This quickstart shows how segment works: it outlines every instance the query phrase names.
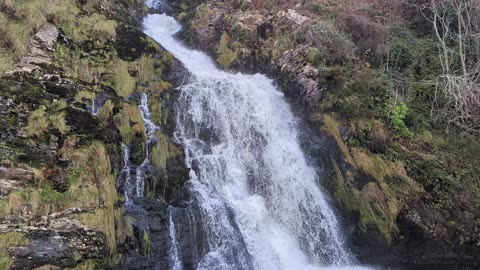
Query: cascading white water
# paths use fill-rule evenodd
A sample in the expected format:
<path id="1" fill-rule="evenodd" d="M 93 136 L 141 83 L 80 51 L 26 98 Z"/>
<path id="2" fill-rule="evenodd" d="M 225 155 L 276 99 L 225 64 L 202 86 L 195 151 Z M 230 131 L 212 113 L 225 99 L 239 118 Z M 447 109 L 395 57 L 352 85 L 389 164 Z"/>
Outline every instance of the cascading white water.
<path id="1" fill-rule="evenodd" d="M 187 84 L 180 87 L 181 93 L 178 102 L 177 134 L 186 151 L 187 165 L 193 169 L 190 175 L 194 202 L 199 208 L 203 228 L 207 235 L 208 254 L 198 259 L 197 269 L 318 269 L 322 267 L 350 266 L 354 261 L 345 247 L 335 215 L 318 184 L 318 177 L 314 169 L 308 166 L 297 140 L 297 123 L 281 93 L 274 87 L 271 80 L 262 75 L 231 74 L 218 70 L 210 58 L 200 52 L 189 49 L 174 39 L 173 35 L 180 29 L 180 25 L 171 17 L 164 15 L 150 15 L 144 19 L 145 32 L 183 63 L 191 74 Z"/>
<path id="2" fill-rule="evenodd" d="M 122 173 L 124 180 L 125 185 L 124 188 L 124 195 L 127 203 L 129 203 L 133 193 L 133 187 L 130 183 L 131 179 L 131 171 L 129 159 L 130 152 L 128 146 L 122 143 L 123 154 L 123 158 L 124 166 L 122 172 Z"/>
<path id="3" fill-rule="evenodd" d="M 91 107 L 90 109 L 92 114 L 96 116 L 98 112 L 98 110 L 96 104 L 96 100 L 94 99 L 93 98 Z"/>
<path id="4" fill-rule="evenodd" d="M 183 268 L 182 263 L 180 258 L 178 244 L 176 234 L 175 225 L 173 221 L 172 212 L 172 208 L 169 208 L 169 236 L 171 241 L 170 256 L 171 264 L 172 266 L 172 270 L 180 270 Z"/>
<path id="5" fill-rule="evenodd" d="M 135 183 L 136 187 L 136 196 L 140 197 L 144 195 L 144 185 L 145 187 L 144 179 L 145 169 L 149 164 L 149 148 L 150 144 L 156 140 L 155 131 L 159 128 L 151 121 L 151 114 L 148 105 L 148 97 L 146 93 L 143 93 L 141 97 L 140 104 L 138 108 L 141 114 L 143 120 L 147 135 L 147 142 L 145 148 L 145 158 L 141 165 L 137 167 L 136 172 L 136 179 Z"/>
<path id="6" fill-rule="evenodd" d="M 131 165 L 129 160 L 130 156 L 130 151 L 128 146 L 122 143 L 124 168 L 123 167 L 122 173 L 124 177 L 124 193 L 127 203 L 130 203 L 133 196 L 140 197 L 144 195 L 144 187 L 145 169 L 149 164 L 149 147 L 156 139 L 155 132 L 159 127 L 152 122 L 151 118 L 151 114 L 148 105 L 148 97 L 146 93 L 143 93 L 141 97 L 140 104 L 138 107 L 140 113 L 143 120 L 147 135 L 147 140 L 145 148 L 145 158 L 142 163 L 136 168 L 135 173 L 135 179 L 132 179 L 131 174 Z"/>

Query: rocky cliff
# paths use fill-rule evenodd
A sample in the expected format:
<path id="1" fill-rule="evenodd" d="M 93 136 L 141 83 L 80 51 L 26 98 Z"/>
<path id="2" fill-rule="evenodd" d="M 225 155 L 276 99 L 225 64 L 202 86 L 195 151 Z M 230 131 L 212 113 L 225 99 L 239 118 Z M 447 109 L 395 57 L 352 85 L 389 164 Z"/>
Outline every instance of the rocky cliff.
<path id="1" fill-rule="evenodd" d="M 169 205 L 183 206 L 188 197 L 184 184 L 188 176 L 182 148 L 174 141 L 176 93 L 174 89 L 185 77 L 182 65 L 141 31 L 141 18 L 149 11 L 140 0 L 63 1 L 50 0 L 0 1 L 0 47 L 4 53 L 0 57 L 0 176 L 0 269 L 151 269 L 167 267 Z M 184 26 L 181 38 L 191 46 L 209 53 L 223 69 L 250 73 L 261 72 L 275 78 L 305 128 L 301 140 L 305 151 L 322 175 L 321 181 L 343 218 L 344 231 L 362 263 L 388 265 L 402 263 L 425 269 L 478 267 L 480 259 L 479 137 L 451 128 L 446 131 L 444 123 L 429 112 L 433 91 L 431 82 L 441 65 L 428 23 L 418 11 L 408 6 L 387 4 L 383 1 L 229 1 L 176 1 L 157 7 L 175 16 Z M 140 167 L 148 153 L 149 164 L 141 171 L 145 181 L 145 197 L 134 199 L 133 207 L 125 207 L 125 155 L 132 169 Z M 144 93 L 148 95 L 152 121 L 160 128 L 155 133 L 156 140 L 150 142 L 139 106 Z M 188 250 L 191 239 L 178 243 Z M 186 236 L 189 228 L 180 226 L 178 231 Z"/>
<path id="2" fill-rule="evenodd" d="M 445 123 L 437 120 L 430 110 L 435 90 L 430 78 L 435 75 L 439 67 L 434 39 L 429 32 L 431 27 L 418 10 L 408 5 L 390 5 L 382 1 L 363 1 L 353 4 L 348 1 L 205 1 L 199 3 L 189 1 L 173 1 L 174 13 L 185 25 L 182 36 L 189 45 L 209 53 L 223 69 L 250 73 L 263 72 L 276 79 L 298 117 L 302 119 L 305 130 L 301 139 L 305 150 L 323 173 L 321 183 L 330 192 L 333 201 L 344 217 L 344 229 L 360 261 L 371 264 L 392 265 L 402 264 L 436 268 L 440 265 L 450 268 L 479 265 L 480 259 L 478 173 L 480 163 L 478 137 L 453 129 L 445 130 Z"/>
<path id="3" fill-rule="evenodd" d="M 159 224 L 169 219 L 165 216 L 168 203 L 179 204 L 186 198 L 182 188 L 189 174 L 184 164 L 183 150 L 173 140 L 175 114 L 172 105 L 177 97 L 173 89 L 184 77 L 183 67 L 171 55 L 142 33 L 141 20 L 148 10 L 141 1 L 114 0 L 96 1 L 42 1 L 0 2 L 1 47 L 6 53 L 1 57 L 0 100 L 1 122 L 0 139 L 0 269 L 94 269 L 117 268 L 121 265 L 145 260 L 150 255 L 150 237 L 157 243 L 163 243 L 163 253 L 167 248 L 164 240 L 166 226 L 156 231 L 153 225 L 150 233 L 142 229 L 143 224 L 137 212 L 147 205 L 152 217 L 149 222 Z M 145 180 L 145 198 L 139 204 L 138 210 L 125 211 L 124 204 L 125 179 L 122 174 L 125 153 L 122 144 L 130 150 L 127 158 L 133 169 L 140 166 L 145 158 L 147 149 L 153 149 L 148 167 L 144 168 Z M 152 121 L 159 127 L 155 133 L 156 140 L 148 143 L 145 125 L 139 107 L 142 92 L 148 95 Z"/>

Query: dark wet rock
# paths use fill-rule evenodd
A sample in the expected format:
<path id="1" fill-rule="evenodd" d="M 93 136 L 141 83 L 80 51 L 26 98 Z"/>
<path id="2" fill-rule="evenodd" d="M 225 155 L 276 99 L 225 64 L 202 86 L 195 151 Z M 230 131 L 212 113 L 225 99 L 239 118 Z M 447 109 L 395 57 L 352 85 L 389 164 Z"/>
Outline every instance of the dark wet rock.
<path id="1" fill-rule="evenodd" d="M 49 226 L 55 229 L 32 228 L 21 230 L 30 243 L 26 246 L 9 248 L 9 252 L 14 256 L 14 264 L 12 269 L 32 269 L 44 265 L 54 265 L 60 267 L 73 267 L 80 261 L 87 259 L 103 258 L 106 254 L 106 239 L 104 234 L 90 229 L 75 221 L 64 219 L 66 220 L 59 220 Z"/>
<path id="2" fill-rule="evenodd" d="M 117 269 L 167 269 L 169 265 L 169 248 L 168 243 L 170 242 L 169 229 L 168 204 L 161 202 L 144 198 L 136 198 L 133 205 L 126 206 L 126 215 L 134 219 L 134 237 L 124 245 L 122 253 L 126 255 L 124 261 Z"/>
<path id="3" fill-rule="evenodd" d="M 119 56 L 123 60 L 127 60 L 131 61 L 135 60 L 139 58 L 144 54 L 153 54 L 157 51 L 153 46 L 153 41 L 145 36 L 145 35 L 136 28 L 125 24 L 121 24 L 117 29 L 118 34 L 117 35 L 115 44 L 115 48 Z"/>

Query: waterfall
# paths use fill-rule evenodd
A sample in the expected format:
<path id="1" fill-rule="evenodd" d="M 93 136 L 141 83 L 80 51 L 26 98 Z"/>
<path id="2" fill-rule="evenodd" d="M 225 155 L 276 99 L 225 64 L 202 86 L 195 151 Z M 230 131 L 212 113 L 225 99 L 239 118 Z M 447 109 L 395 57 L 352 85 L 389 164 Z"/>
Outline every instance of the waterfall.
<path id="1" fill-rule="evenodd" d="M 158 128 L 151 120 L 151 114 L 149 110 L 148 103 L 148 97 L 146 93 L 142 93 L 140 104 L 138 107 L 145 126 L 147 136 L 147 140 L 145 148 L 145 158 L 141 165 L 137 167 L 136 172 L 136 183 L 135 181 L 136 189 L 136 196 L 140 197 L 144 195 L 144 188 L 145 184 L 144 182 L 145 174 L 145 170 L 149 164 L 149 152 L 150 145 L 156 141 L 155 132 Z"/>
<path id="2" fill-rule="evenodd" d="M 130 151 L 128 146 L 122 143 L 124 168 L 123 166 L 122 174 L 124 181 L 124 193 L 127 203 L 130 203 L 133 196 L 142 197 L 144 194 L 144 188 L 145 170 L 149 165 L 150 145 L 156 141 L 155 132 L 159 127 L 152 122 L 151 118 L 151 114 L 148 105 L 148 97 L 146 93 L 142 93 L 140 104 L 138 107 L 146 129 L 147 139 L 145 149 L 145 158 L 142 163 L 136 168 L 135 173 L 135 177 L 136 178 L 132 179 L 131 174 L 131 165 L 129 159 Z"/>
<path id="3" fill-rule="evenodd" d="M 133 193 L 133 188 L 131 184 L 130 185 L 131 179 L 131 171 L 129 158 L 130 152 L 128 146 L 122 143 L 121 145 L 123 150 L 123 160 L 124 166 L 122 170 L 122 173 L 124 181 L 124 195 L 127 203 L 129 203 Z"/>
<path id="4" fill-rule="evenodd" d="M 98 111 L 96 104 L 96 100 L 94 99 L 93 98 L 91 107 L 90 110 L 91 108 L 91 113 L 96 116 Z"/>
<path id="5" fill-rule="evenodd" d="M 170 253 L 170 257 L 172 268 L 172 270 L 179 270 L 183 269 L 181 259 L 179 255 L 179 251 L 178 244 L 176 236 L 175 224 L 173 221 L 172 212 L 174 211 L 172 207 L 169 207 L 169 235 L 171 242 Z"/>
<path id="6" fill-rule="evenodd" d="M 348 267 L 354 263 L 352 256 L 346 248 L 336 216 L 319 185 L 319 180 L 314 168 L 309 166 L 297 140 L 298 124 L 282 94 L 274 86 L 271 80 L 262 75 L 232 74 L 218 70 L 210 58 L 203 53 L 189 49 L 174 39 L 173 35 L 182 28 L 173 18 L 163 15 L 148 15 L 144 21 L 145 32 L 183 63 L 190 73 L 187 83 L 179 88 L 180 96 L 178 101 L 177 124 L 177 135 L 185 149 L 187 165 L 191 168 L 190 179 L 193 201 L 202 222 L 207 249 L 199 258 L 195 258 L 197 269 L 318 269 L 322 267 Z"/>

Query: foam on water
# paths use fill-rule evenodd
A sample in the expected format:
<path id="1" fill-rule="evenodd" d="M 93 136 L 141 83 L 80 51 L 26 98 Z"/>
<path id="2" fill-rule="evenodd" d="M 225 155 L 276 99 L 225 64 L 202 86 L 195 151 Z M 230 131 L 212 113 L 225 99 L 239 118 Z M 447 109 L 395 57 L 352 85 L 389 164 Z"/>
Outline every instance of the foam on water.
<path id="1" fill-rule="evenodd" d="M 206 54 L 187 48 L 172 36 L 182 28 L 173 18 L 165 15 L 148 15 L 144 21 L 145 33 L 157 41 L 176 58 L 182 62 L 190 73 L 187 83 L 181 87 L 178 103 L 177 135 L 186 150 L 187 165 L 191 168 L 190 179 L 194 201 L 200 210 L 203 229 L 207 235 L 208 252 L 198 260 L 197 269 L 286 269 L 291 270 L 308 269 L 363 269 L 352 266 L 354 259 L 346 248 L 337 219 L 318 183 L 319 179 L 314 169 L 308 165 L 298 142 L 297 122 L 283 96 L 266 76 L 260 75 L 231 74 L 217 69 L 212 60 Z"/>

